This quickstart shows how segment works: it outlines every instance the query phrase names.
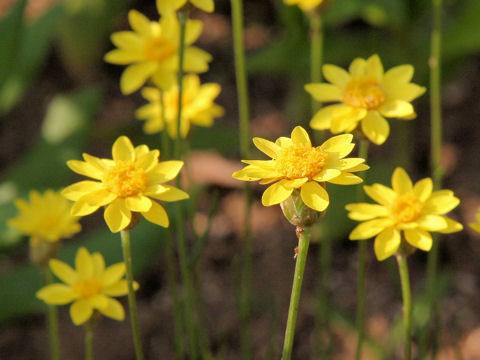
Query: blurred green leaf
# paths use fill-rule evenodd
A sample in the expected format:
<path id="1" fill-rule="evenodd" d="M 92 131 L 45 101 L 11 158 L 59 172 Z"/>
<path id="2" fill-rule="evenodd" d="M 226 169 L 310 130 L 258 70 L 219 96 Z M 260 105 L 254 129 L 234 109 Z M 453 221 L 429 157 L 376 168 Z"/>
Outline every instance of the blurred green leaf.
<path id="1" fill-rule="evenodd" d="M 36 267 L 30 264 L 20 266 L 9 272 L 0 276 L 0 320 L 3 321 L 41 311 L 45 306 L 35 296 L 36 291 L 43 287 L 42 276 Z M 107 230 L 101 230 L 92 234 L 84 235 L 77 241 L 66 242 L 59 254 L 58 259 L 73 265 L 76 252 L 80 246 L 85 246 L 90 252 L 97 251 L 104 256 L 107 266 L 123 261 L 121 246 L 120 235 L 111 233 Z M 131 233 L 132 240 L 131 244 L 133 264 L 133 270 L 136 277 L 144 270 L 161 245 L 164 230 L 146 221 L 142 221 Z M 138 292 L 142 294 L 141 286 Z"/>

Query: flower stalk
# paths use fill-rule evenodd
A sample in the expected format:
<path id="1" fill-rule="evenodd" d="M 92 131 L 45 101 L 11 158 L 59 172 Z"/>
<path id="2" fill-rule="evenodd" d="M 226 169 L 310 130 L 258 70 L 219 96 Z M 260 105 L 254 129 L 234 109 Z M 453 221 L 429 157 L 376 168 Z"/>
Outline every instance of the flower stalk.
<path id="1" fill-rule="evenodd" d="M 357 339 L 356 354 L 355 359 L 360 360 L 362 355 L 362 348 L 365 335 L 365 304 L 366 282 L 366 248 L 367 244 L 363 241 L 358 241 L 358 262 L 357 285 L 357 302 L 356 317 Z M 359 151 L 359 157 L 364 158 L 367 163 L 368 160 L 368 151 L 369 143 L 367 139 L 364 138 L 360 140 Z M 360 202 L 364 200 L 364 193 L 361 187 L 358 187 L 357 200 Z M 365 172 L 360 175 L 365 182 Z"/>
<path id="2" fill-rule="evenodd" d="M 47 304 L 48 309 L 47 318 L 49 336 L 50 358 L 52 360 L 60 360 L 60 343 L 58 321 L 58 312 L 56 306 Z M 53 277 L 51 271 L 46 266 L 44 269 L 45 281 L 45 285 L 50 285 L 53 281 Z"/>
<path id="3" fill-rule="evenodd" d="M 323 24 L 321 15 L 317 11 L 313 11 L 309 16 L 310 24 L 311 44 L 310 69 L 311 83 L 320 83 L 322 79 L 322 71 L 323 49 Z M 317 101 L 312 98 L 311 104 L 312 110 L 312 116 L 320 109 L 321 103 Z"/>
<path id="4" fill-rule="evenodd" d="M 288 315 L 283 348 L 282 360 L 290 360 L 291 358 L 295 331 L 295 327 L 298 311 L 301 289 L 309 246 L 311 229 L 305 228 L 297 227 L 297 235 L 299 232 L 298 252 L 295 269 L 291 295 Z"/>
<path id="5" fill-rule="evenodd" d="M 411 295 L 409 275 L 408 268 L 407 260 L 407 256 L 397 253 L 396 257 L 398 265 L 401 283 L 403 303 L 403 314 L 404 336 L 404 360 L 411 360 L 411 326 L 412 312 Z"/>
<path id="6" fill-rule="evenodd" d="M 142 347 L 138 322 L 138 317 L 137 312 L 136 301 L 134 291 L 134 286 L 132 266 L 131 252 L 130 239 L 130 234 L 129 230 L 121 230 L 121 238 L 124 261 L 126 266 L 126 273 L 128 289 L 128 298 L 130 317 L 132 330 L 135 349 L 136 359 L 139 360 L 143 360 L 144 358 Z"/>
<path id="7" fill-rule="evenodd" d="M 91 320 L 85 324 L 85 360 L 93 360 L 94 358 L 93 343 L 93 325 Z"/>
<path id="8" fill-rule="evenodd" d="M 242 158 L 249 158 L 250 152 L 249 127 L 249 104 L 247 78 L 245 62 L 243 19 L 243 0 L 231 0 L 233 35 L 237 96 L 239 116 L 239 134 L 240 150 Z M 250 359 L 250 333 L 249 328 L 251 307 L 252 251 L 251 228 L 250 220 L 252 197 L 250 185 L 246 183 L 244 189 L 245 213 L 243 250 L 242 257 L 241 291 L 240 298 L 241 336 L 241 351 L 243 359 Z"/>

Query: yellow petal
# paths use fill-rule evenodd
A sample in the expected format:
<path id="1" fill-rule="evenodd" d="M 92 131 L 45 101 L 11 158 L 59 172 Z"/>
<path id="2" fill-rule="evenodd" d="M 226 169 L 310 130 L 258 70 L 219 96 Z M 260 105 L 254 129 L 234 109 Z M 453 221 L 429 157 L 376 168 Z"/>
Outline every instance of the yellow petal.
<path id="1" fill-rule="evenodd" d="M 160 226 L 167 228 L 169 225 L 169 221 L 168 216 L 165 210 L 162 206 L 155 202 L 152 202 L 152 206 L 149 211 L 145 212 L 141 214 L 149 221 Z"/>
<path id="2" fill-rule="evenodd" d="M 366 64 L 365 70 L 366 76 L 370 78 L 374 78 L 377 82 L 381 82 L 383 75 L 384 69 L 383 71 L 383 66 L 379 57 L 377 54 L 373 55 L 367 59 Z"/>
<path id="3" fill-rule="evenodd" d="M 83 216 L 88 215 L 96 211 L 99 207 L 94 205 L 91 205 L 87 202 L 80 198 L 80 199 L 76 201 L 73 205 L 71 209 L 71 215 L 76 216 Z"/>
<path id="4" fill-rule="evenodd" d="M 116 199 L 117 195 L 105 189 L 102 189 L 89 193 L 85 195 L 78 200 L 80 200 L 87 203 L 87 204 L 98 208 L 99 207 L 103 206 L 110 203 Z"/>
<path id="5" fill-rule="evenodd" d="M 187 1 L 188 0 L 156 0 L 157 10 L 161 15 L 167 15 L 178 9 L 184 5 Z"/>
<path id="6" fill-rule="evenodd" d="M 262 204 L 265 206 L 270 206 L 278 204 L 285 200 L 290 196 L 293 191 L 293 188 L 287 188 L 283 186 L 281 181 L 268 187 L 264 192 L 262 196 Z"/>
<path id="7" fill-rule="evenodd" d="M 428 213 L 440 215 L 445 214 L 457 207 L 460 202 L 460 200 L 454 196 L 450 191 L 441 191 L 443 190 L 434 192 L 426 202 L 423 209 L 423 213 Z"/>
<path id="8" fill-rule="evenodd" d="M 286 188 L 296 189 L 299 188 L 309 180 L 309 179 L 305 177 L 306 178 L 292 179 L 284 179 L 282 182 L 282 186 L 284 186 Z"/>
<path id="9" fill-rule="evenodd" d="M 278 154 L 281 150 L 280 146 L 272 142 L 262 138 L 255 137 L 254 139 L 253 137 L 253 142 L 258 149 L 267 155 L 274 159 L 276 159 L 278 155 Z"/>
<path id="10" fill-rule="evenodd" d="M 437 215 L 430 215 L 426 214 L 428 215 L 423 215 L 419 218 L 416 221 L 421 229 L 428 231 L 439 231 L 447 228 L 448 226 L 447 221 L 446 223 L 445 217 Z"/>
<path id="11" fill-rule="evenodd" d="M 159 151 L 157 150 L 152 150 L 154 151 L 149 151 L 145 154 L 140 155 L 140 156 L 136 155 L 137 159 L 136 164 L 137 167 L 143 168 L 145 172 L 148 172 L 154 168 L 154 166 L 158 164 Z"/>
<path id="12" fill-rule="evenodd" d="M 67 166 L 73 171 L 81 175 L 82 175 L 96 179 L 101 180 L 103 177 L 103 172 L 98 169 L 90 164 L 86 162 L 77 160 L 71 160 L 67 161 Z"/>
<path id="13" fill-rule="evenodd" d="M 210 13 L 214 11 L 214 1 L 212 0 L 190 0 L 191 3 L 200 9 L 206 12 L 208 12 Z"/>
<path id="14" fill-rule="evenodd" d="M 96 252 L 92 254 L 92 258 L 94 265 L 94 276 L 97 277 L 101 275 L 105 269 L 105 262 L 103 256 L 98 252 Z"/>
<path id="15" fill-rule="evenodd" d="M 320 102 L 324 102 L 341 101 L 343 96 L 343 92 L 341 88 L 335 85 L 324 83 L 314 83 L 310 84 L 306 84 L 304 88 L 314 99 Z"/>
<path id="16" fill-rule="evenodd" d="M 303 202 L 309 207 L 319 212 L 324 211 L 328 207 L 329 203 L 329 196 L 326 190 L 320 185 L 316 181 L 311 181 L 304 184 L 301 188 L 301 197 Z"/>
<path id="17" fill-rule="evenodd" d="M 124 199 L 118 199 L 113 202 L 109 204 L 106 208 L 104 212 L 104 218 L 111 232 L 115 233 L 120 231 L 126 228 L 129 224 L 131 220 L 131 214 L 130 210 L 126 206 Z"/>
<path id="18" fill-rule="evenodd" d="M 350 234 L 349 237 L 350 240 L 362 240 L 370 238 L 375 236 L 384 230 L 392 225 L 393 221 L 390 219 L 384 218 L 379 219 L 375 219 L 364 222 L 356 226 Z"/>
<path id="19" fill-rule="evenodd" d="M 100 311 L 108 305 L 108 300 L 109 298 L 103 294 L 96 294 L 98 295 L 91 296 L 85 300 L 91 307 L 95 309 Z"/>
<path id="20" fill-rule="evenodd" d="M 122 296 L 127 294 L 128 292 L 128 285 L 126 280 L 120 280 L 107 287 L 103 288 L 103 292 L 105 295 L 112 296 Z M 133 285 L 134 290 L 136 290 L 139 288 L 139 284 L 136 282 L 134 282 Z"/>
<path id="21" fill-rule="evenodd" d="M 331 83 L 343 89 L 347 84 L 350 80 L 350 76 L 347 71 L 335 65 L 326 64 L 322 68 L 323 73 L 326 80 L 327 80 Z"/>
<path id="22" fill-rule="evenodd" d="M 79 276 L 83 278 L 92 277 L 94 272 L 94 264 L 91 256 L 87 249 L 83 247 L 81 247 L 77 252 L 75 260 L 75 264 L 76 270 Z"/>
<path id="23" fill-rule="evenodd" d="M 296 126 L 292 131 L 291 136 L 293 143 L 298 144 L 306 144 L 311 145 L 310 139 L 308 135 L 308 134 L 304 128 L 300 126 Z"/>
<path id="24" fill-rule="evenodd" d="M 433 188 L 433 183 L 431 178 L 425 178 L 414 184 L 413 191 L 414 195 L 421 201 L 424 202 L 431 196 Z"/>
<path id="25" fill-rule="evenodd" d="M 362 119 L 361 124 L 363 132 L 369 140 L 378 145 L 380 145 L 384 143 L 388 137 L 390 130 L 390 128 L 388 123 L 377 111 L 373 110 L 367 113 L 366 117 Z"/>
<path id="26" fill-rule="evenodd" d="M 354 149 L 354 144 L 351 143 L 353 139 L 353 134 L 344 134 L 340 135 L 334 136 L 329 139 L 323 143 L 320 147 L 324 151 L 332 153 L 337 153 L 340 159 L 346 156 Z"/>
<path id="27" fill-rule="evenodd" d="M 378 111 L 383 115 L 387 117 L 408 117 L 414 113 L 414 109 L 412 105 L 408 102 L 403 100 L 395 99 L 386 101 L 378 107 Z"/>
<path id="28" fill-rule="evenodd" d="M 56 259 L 50 259 L 49 264 L 49 266 L 54 275 L 62 281 L 66 283 L 71 285 L 73 283 L 78 279 L 78 276 L 76 272 L 67 264 L 63 262 Z"/>
<path id="29" fill-rule="evenodd" d="M 341 175 L 341 171 L 337 169 L 332 169 L 328 168 L 323 170 L 319 173 L 313 177 L 313 180 L 320 182 L 324 182 L 329 181 Z"/>
<path id="30" fill-rule="evenodd" d="M 350 169 L 358 167 L 358 165 L 363 164 L 365 161 L 365 159 L 361 158 L 345 158 L 347 159 L 342 159 L 338 160 L 338 168 L 345 171 L 346 170 L 351 171 Z"/>
<path id="31" fill-rule="evenodd" d="M 112 156 L 114 161 L 118 161 L 133 162 L 135 159 L 135 151 L 133 146 L 129 138 L 125 136 L 120 136 L 113 145 L 112 150 Z"/>
<path id="32" fill-rule="evenodd" d="M 406 83 L 410 82 L 412 78 L 414 73 L 414 69 L 412 65 L 401 65 L 393 68 L 387 71 L 384 75 L 382 85 L 389 87 L 394 87 L 399 84 Z"/>
<path id="33" fill-rule="evenodd" d="M 172 202 L 187 199 L 189 198 L 189 194 L 173 186 L 167 185 L 163 185 L 168 190 L 164 192 L 157 195 L 155 194 L 149 195 L 152 197 L 159 200 L 163 201 Z"/>
<path id="34" fill-rule="evenodd" d="M 463 225 L 460 223 L 449 218 L 445 217 L 443 217 L 447 224 L 447 228 L 440 230 L 437 232 L 447 234 L 460 231 L 463 230 Z"/>
<path id="35" fill-rule="evenodd" d="M 154 74 L 157 68 L 157 64 L 150 62 L 143 62 L 130 65 L 124 70 L 121 76 L 120 82 L 120 86 L 121 92 L 125 95 L 131 94 L 140 88 L 146 81 L 150 77 Z"/>
<path id="36" fill-rule="evenodd" d="M 366 203 L 356 203 L 354 204 L 349 204 L 345 207 L 349 212 L 348 217 L 353 220 L 360 221 L 370 220 L 379 217 L 386 217 L 390 214 L 387 208 L 381 205 Z"/>
<path id="37" fill-rule="evenodd" d="M 93 313 L 93 308 L 89 305 L 87 301 L 81 300 L 76 300 L 70 307 L 70 315 L 74 324 L 76 325 L 80 325 L 84 323 L 88 320 L 89 320 Z"/>
<path id="38" fill-rule="evenodd" d="M 203 28 L 203 24 L 202 21 L 198 20 L 188 20 L 186 25 L 185 44 L 189 45 L 196 41 L 199 37 L 202 32 Z M 186 88 L 188 89 L 188 85 Z"/>
<path id="39" fill-rule="evenodd" d="M 108 52 L 104 57 L 104 61 L 112 64 L 121 65 L 127 65 L 136 62 L 142 61 L 142 54 L 138 52 L 135 52 L 118 49 L 115 49 Z"/>
<path id="40" fill-rule="evenodd" d="M 152 206 L 152 202 L 148 197 L 144 196 L 133 196 L 125 199 L 125 203 L 127 208 L 131 211 L 138 212 L 144 212 L 148 211 L 151 207 Z"/>
<path id="41" fill-rule="evenodd" d="M 388 99 L 397 99 L 405 101 L 410 102 L 425 93 L 426 88 L 412 83 L 404 83 L 406 84 L 398 83 L 393 83 L 388 87 L 384 85 L 382 87 L 386 94 Z"/>
<path id="42" fill-rule="evenodd" d="M 101 274 L 100 278 L 101 284 L 102 282 L 102 287 L 108 287 L 119 281 L 124 275 L 126 271 L 126 267 L 125 263 L 121 262 L 123 263 L 118 263 L 110 266 Z"/>
<path id="43" fill-rule="evenodd" d="M 76 201 L 87 193 L 93 192 L 102 188 L 103 187 L 102 183 L 88 180 L 84 180 L 86 181 L 81 181 L 73 184 L 67 187 L 61 191 L 61 194 L 70 200 Z"/>
<path id="44" fill-rule="evenodd" d="M 400 195 L 401 195 L 412 190 L 413 186 L 412 182 L 410 178 L 404 169 L 400 167 L 397 167 L 394 171 L 392 177 L 392 187 L 395 192 Z"/>
<path id="45" fill-rule="evenodd" d="M 396 253 L 401 243 L 401 239 L 400 232 L 392 227 L 391 227 L 381 232 L 375 239 L 374 246 L 375 253 L 378 260 L 382 261 Z"/>
<path id="46" fill-rule="evenodd" d="M 73 291 L 70 287 L 63 284 L 52 284 L 44 287 L 38 291 L 37 290 L 36 297 L 49 304 L 56 305 L 62 305 L 67 304 L 71 302 L 77 298 L 77 294 L 73 292 Z"/>
<path id="47" fill-rule="evenodd" d="M 98 309 L 100 313 L 112 319 L 120 321 L 124 319 L 125 315 L 124 310 L 121 304 L 116 300 L 111 298 L 106 298 L 108 299 L 107 306 L 103 308 L 99 309 Z"/>
<path id="48" fill-rule="evenodd" d="M 349 67 L 349 72 L 351 76 L 356 78 L 365 76 L 366 64 L 366 60 L 361 58 L 357 58 L 352 61 L 352 62 Z"/>
<path id="49" fill-rule="evenodd" d="M 432 238 L 429 232 L 419 229 L 414 229 L 410 230 L 405 230 L 404 232 L 406 241 L 411 245 L 422 250 L 427 251 L 431 249 L 433 242 Z"/>
<path id="50" fill-rule="evenodd" d="M 392 189 L 380 184 L 374 184 L 370 186 L 363 186 L 364 190 L 368 196 L 378 203 L 382 205 L 388 206 L 392 204 L 395 199 L 396 199 L 397 195 Z"/>
<path id="51" fill-rule="evenodd" d="M 202 73 L 208 71 L 209 68 L 208 63 L 212 60 L 212 56 L 208 53 L 203 50 L 193 46 L 185 48 L 185 53 L 184 70 L 187 72 Z"/>
<path id="52" fill-rule="evenodd" d="M 163 183 L 171 180 L 175 178 L 178 174 L 183 166 L 184 163 L 181 161 L 171 160 L 173 161 L 169 161 L 159 162 L 158 164 L 152 171 L 148 173 L 149 184 L 154 184 Z"/>
<path id="53" fill-rule="evenodd" d="M 353 185 L 358 184 L 363 182 L 363 179 L 360 177 L 355 175 L 348 172 L 342 172 L 342 174 L 330 180 L 327 181 L 330 183 L 340 185 Z"/>
<path id="54" fill-rule="evenodd" d="M 111 36 L 111 40 L 113 44 L 122 50 L 130 52 L 136 52 L 141 50 L 142 46 L 142 42 L 143 40 L 141 36 L 131 31 L 120 31 L 112 34 Z"/>
<path id="55" fill-rule="evenodd" d="M 133 30 L 143 36 L 148 37 L 152 35 L 151 33 L 152 33 L 151 29 L 150 22 L 146 16 L 135 10 L 130 10 L 128 14 L 128 19 L 131 26 Z M 165 3 L 169 3 L 171 1 L 165 1 L 159 0 Z"/>

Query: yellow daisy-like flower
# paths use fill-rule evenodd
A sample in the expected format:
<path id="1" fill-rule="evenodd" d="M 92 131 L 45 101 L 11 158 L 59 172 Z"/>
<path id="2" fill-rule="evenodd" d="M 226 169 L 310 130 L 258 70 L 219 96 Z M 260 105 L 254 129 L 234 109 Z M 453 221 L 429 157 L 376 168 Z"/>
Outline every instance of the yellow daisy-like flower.
<path id="1" fill-rule="evenodd" d="M 214 118 L 223 115 L 224 108 L 214 103 L 215 98 L 219 95 L 221 88 L 219 84 L 213 83 L 201 84 L 198 75 L 191 75 L 186 75 L 183 79 L 182 104 L 182 114 L 180 126 L 181 137 L 185 138 L 189 132 L 191 124 L 207 127 L 212 126 Z M 178 86 L 174 85 L 167 91 L 163 92 L 164 100 L 164 107 L 162 107 L 161 98 L 161 91 L 157 88 L 147 87 L 142 90 L 142 96 L 151 103 L 143 106 L 136 111 L 136 117 L 141 120 L 146 120 L 144 127 L 144 131 L 149 134 L 156 133 L 163 130 L 165 126 L 162 116 L 163 110 L 166 123 L 167 131 L 172 138 L 177 138 L 178 94 Z"/>
<path id="2" fill-rule="evenodd" d="M 358 221 L 363 221 L 350 234 L 349 239 L 354 240 L 364 240 L 375 236 L 374 248 L 378 260 L 381 261 L 396 253 L 402 244 L 402 232 L 407 243 L 416 248 L 426 251 L 431 249 L 433 241 L 429 232 L 450 233 L 462 230 L 463 226 L 459 223 L 442 215 L 449 212 L 461 202 L 451 190 L 441 190 L 432 192 L 433 183 L 431 178 L 425 178 L 414 184 L 403 168 L 396 168 L 392 176 L 392 188 L 379 184 L 374 184 L 370 186 L 364 186 L 365 193 L 379 204 L 360 203 L 350 204 L 346 206 L 349 218 Z"/>
<path id="3" fill-rule="evenodd" d="M 476 218 L 477 222 L 475 223 L 470 223 L 469 226 L 476 231 L 480 233 L 480 209 L 479 209 L 476 215 Z"/>
<path id="4" fill-rule="evenodd" d="M 17 199 L 13 202 L 19 211 L 19 215 L 14 218 L 9 219 L 7 223 L 10 226 L 18 230 L 23 234 L 41 240 L 45 240 L 51 242 L 55 242 L 61 239 L 70 237 L 81 230 L 81 226 L 78 222 L 79 217 L 69 214 L 73 204 L 57 192 L 48 189 L 43 195 L 36 191 L 31 191 L 29 195 L 29 202 L 22 199 Z"/>
<path id="5" fill-rule="evenodd" d="M 139 89 L 148 79 L 152 79 L 157 86 L 166 90 L 174 84 L 178 70 L 179 60 L 178 54 L 180 38 L 180 26 L 175 14 L 164 16 L 158 22 L 149 20 L 142 14 L 132 9 L 128 15 L 129 21 L 133 31 L 123 31 L 112 34 L 111 40 L 117 48 L 107 53 L 104 59 L 109 63 L 121 65 L 129 65 L 122 74 L 120 84 L 122 93 L 129 94 Z M 184 63 L 184 72 L 202 73 L 208 70 L 208 63 L 212 58 L 208 53 L 194 46 L 189 46 L 200 37 L 203 25 L 200 20 L 188 20 L 186 25 Z"/>
<path id="6" fill-rule="evenodd" d="M 94 179 L 98 181 L 87 180 L 76 183 L 64 189 L 62 193 L 65 197 L 75 202 L 72 208 L 72 215 L 83 216 L 93 213 L 100 207 L 105 206 L 104 217 L 107 224 L 111 231 L 115 233 L 124 229 L 131 223 L 132 213 L 139 213 L 149 221 L 164 227 L 169 227 L 169 220 L 165 209 L 155 200 L 168 201 L 176 201 L 188 198 L 188 194 L 174 186 L 162 184 L 175 178 L 183 165 L 183 161 L 172 161 L 158 162 L 160 152 L 156 150 L 151 150 L 145 145 L 134 147 L 129 139 L 125 136 L 121 136 L 114 143 L 112 149 L 112 159 L 101 159 L 84 153 L 83 157 L 85 161 L 71 160 L 66 163 L 74 172 Z"/>
<path id="7" fill-rule="evenodd" d="M 122 279 L 126 271 L 125 263 L 118 263 L 106 268 L 103 256 L 99 253 L 90 253 L 83 247 L 77 251 L 75 262 L 75 270 L 65 263 L 56 259 L 50 259 L 49 264 L 50 268 L 57 278 L 66 284 L 55 283 L 45 286 L 36 293 L 36 297 L 51 305 L 63 305 L 71 303 L 70 310 L 70 315 L 75 325 L 81 325 L 90 319 L 95 310 L 106 316 L 116 320 L 123 320 L 125 316 L 123 307 L 118 301 L 112 298 L 128 294 L 127 281 Z M 134 288 L 138 289 L 138 284 L 134 281 Z"/>
<path id="8" fill-rule="evenodd" d="M 210 13 L 214 11 L 214 0 L 157 0 L 156 3 L 158 12 L 163 15 L 168 14 L 177 10 L 189 3 L 198 8 L 206 12 Z"/>
<path id="9" fill-rule="evenodd" d="M 289 197 L 295 189 L 300 189 L 300 196 L 306 206 L 320 212 L 325 210 L 329 204 L 329 196 L 325 188 L 325 182 L 343 185 L 351 185 L 361 183 L 363 179 L 351 173 L 369 169 L 363 158 L 345 158 L 352 151 L 355 146 L 352 142 L 353 137 L 350 133 L 330 138 L 320 146 L 313 147 L 307 133 L 302 127 L 298 126 L 293 129 L 290 138 L 280 137 L 275 143 L 261 138 L 254 138 L 253 142 L 258 149 L 273 159 L 271 160 L 241 160 L 249 166 L 234 173 L 232 177 L 246 181 L 255 181 L 260 180 L 261 184 L 275 183 L 265 190 L 262 197 L 262 203 L 265 207 L 281 203 Z"/>
<path id="10" fill-rule="evenodd" d="M 333 134 L 351 132 L 357 128 L 359 121 L 361 125 L 361 130 L 370 141 L 378 145 L 383 144 L 388 137 L 390 129 L 389 125 L 385 118 L 396 118 L 406 120 L 416 118 L 415 110 L 410 102 L 424 93 L 426 88 L 410 82 L 413 76 L 414 68 L 410 65 L 401 65 L 393 68 L 384 73 L 383 65 L 378 55 L 372 55 L 369 59 L 356 58 L 351 64 L 348 72 L 336 65 L 323 65 L 323 76 L 331 83 L 312 83 L 305 86 L 306 91 L 310 93 L 315 100 L 322 102 L 340 102 L 340 104 L 329 105 L 319 110 L 311 120 L 310 125 L 313 129 L 320 130 L 330 129 Z"/>
<path id="11" fill-rule="evenodd" d="M 288 5 L 298 5 L 301 10 L 305 11 L 309 11 L 313 10 L 317 7 L 322 4 L 323 0 L 284 0 L 284 3 Z"/>

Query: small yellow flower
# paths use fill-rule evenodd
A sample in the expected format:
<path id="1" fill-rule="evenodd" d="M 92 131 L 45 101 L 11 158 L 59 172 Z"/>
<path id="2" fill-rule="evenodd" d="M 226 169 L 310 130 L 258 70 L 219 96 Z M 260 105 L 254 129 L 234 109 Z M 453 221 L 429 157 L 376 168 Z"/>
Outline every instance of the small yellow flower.
<path id="1" fill-rule="evenodd" d="M 351 232 L 349 238 L 353 240 L 364 240 L 375 236 L 374 248 L 378 260 L 381 261 L 396 253 L 402 244 L 401 236 L 402 232 L 407 243 L 416 248 L 426 251 L 431 249 L 433 241 L 429 232 L 450 233 L 462 230 L 463 226 L 459 223 L 443 215 L 449 212 L 459 204 L 460 200 L 449 190 L 441 190 L 432 192 L 433 186 L 432 178 L 425 178 L 414 184 L 403 168 L 396 168 L 392 176 L 392 189 L 378 183 L 371 186 L 364 186 L 365 193 L 379 204 L 360 203 L 350 204 L 345 207 L 349 212 L 348 217 L 356 221 L 364 221 Z"/>
<path id="2" fill-rule="evenodd" d="M 213 102 L 221 90 L 220 85 L 215 83 L 200 84 L 200 78 L 196 75 L 186 75 L 183 79 L 182 106 L 182 113 L 180 129 L 181 137 L 185 138 L 189 132 L 191 124 L 207 127 L 212 126 L 214 118 L 223 115 L 224 109 Z M 163 130 L 165 125 L 162 118 L 163 111 L 169 135 L 173 138 L 177 137 L 178 94 L 178 86 L 174 85 L 167 91 L 163 92 L 164 109 L 162 106 L 161 99 L 161 91 L 157 88 L 147 87 L 142 90 L 142 96 L 151 103 L 143 106 L 136 111 L 136 118 L 147 121 L 144 126 L 144 131 L 149 134 L 156 133 Z"/>
<path id="3" fill-rule="evenodd" d="M 158 12 L 163 15 L 168 14 L 177 10 L 189 3 L 198 8 L 206 12 L 210 13 L 214 11 L 214 0 L 157 0 L 156 3 Z"/>
<path id="4" fill-rule="evenodd" d="M 292 130 L 291 138 L 281 137 L 274 143 L 261 138 L 254 138 L 253 142 L 258 149 L 273 159 L 271 160 L 241 160 L 249 166 L 234 173 L 232 177 L 245 181 L 255 181 L 260 180 L 261 184 L 275 183 L 265 190 L 262 197 L 262 203 L 265 207 L 281 203 L 289 197 L 295 189 L 300 189 L 300 196 L 305 205 L 319 212 L 323 211 L 329 206 L 329 197 L 325 187 L 325 182 L 343 185 L 349 185 L 361 183 L 363 179 L 351 173 L 369 169 L 362 158 L 345 158 L 352 151 L 355 146 L 352 142 L 353 137 L 350 133 L 330 138 L 320 146 L 313 147 L 307 133 L 302 127 L 298 126 Z"/>
<path id="5" fill-rule="evenodd" d="M 62 195 L 75 202 L 72 208 L 72 215 L 83 216 L 95 212 L 99 207 L 106 206 L 104 213 L 105 221 L 112 232 L 117 232 L 126 228 L 132 220 L 132 213 L 140 213 L 149 221 L 164 227 L 169 227 L 169 220 L 165 209 L 155 200 L 168 201 L 176 201 L 188 198 L 188 194 L 181 190 L 170 185 L 160 185 L 176 177 L 183 165 L 183 161 L 172 161 L 158 162 L 159 150 L 151 150 L 145 145 L 134 147 L 129 139 L 125 136 L 121 136 L 115 142 L 112 148 L 112 159 L 101 159 L 84 153 L 83 157 L 85 161 L 71 160 L 66 163 L 74 172 L 92 178 L 98 181 L 85 180 L 71 185 L 62 191 Z"/>
<path id="6" fill-rule="evenodd" d="M 70 237 L 81 230 L 81 226 L 78 222 L 79 217 L 70 215 L 72 203 L 56 192 L 52 190 L 47 190 L 43 195 L 36 191 L 31 191 L 29 195 L 29 202 L 22 199 L 17 199 L 13 202 L 19 211 L 18 217 L 8 219 L 8 225 L 18 230 L 23 234 L 39 240 L 45 240 L 51 242 L 55 242 L 61 239 Z"/>
<path id="7" fill-rule="evenodd" d="M 51 259 L 49 263 L 50 268 L 57 278 L 66 284 L 55 283 L 45 286 L 36 293 L 36 297 L 51 305 L 64 305 L 74 302 L 70 307 L 70 315 L 75 325 L 80 325 L 89 320 L 95 310 L 106 316 L 116 320 L 123 320 L 125 315 L 122 305 L 112 297 L 124 296 L 128 293 L 127 281 L 122 279 L 126 271 L 125 263 L 118 263 L 106 268 L 104 259 L 100 253 L 90 253 L 83 247 L 77 251 L 75 262 L 75 270 L 65 263 L 56 259 Z M 134 288 L 138 290 L 138 285 L 135 281 Z"/>
<path id="8" fill-rule="evenodd" d="M 178 54 L 180 38 L 180 27 L 175 14 L 164 16 L 158 22 L 149 20 L 142 14 L 132 9 L 128 14 L 130 25 L 134 31 L 123 31 L 112 34 L 111 40 L 117 48 L 107 53 L 104 58 L 106 62 L 121 65 L 129 65 L 122 74 L 120 84 L 122 93 L 129 94 L 139 89 L 149 78 L 161 89 L 168 89 L 175 83 L 179 60 Z M 186 26 L 184 64 L 184 72 L 202 73 L 208 70 L 208 63 L 212 58 L 208 53 L 194 46 L 189 46 L 200 37 L 203 25 L 200 20 L 188 20 Z"/>
<path id="9" fill-rule="evenodd" d="M 322 4 L 323 0 L 284 0 L 284 3 L 288 5 L 297 5 L 304 11 L 311 11 Z"/>
<path id="10" fill-rule="evenodd" d="M 480 209 L 479 209 L 476 215 L 476 218 L 477 222 L 475 223 L 470 223 L 469 226 L 476 231 L 480 233 Z"/>
<path id="11" fill-rule="evenodd" d="M 351 132 L 357 128 L 359 121 L 361 125 L 361 130 L 370 141 L 378 145 L 383 144 L 389 136 L 390 127 L 384 117 L 408 120 L 416 117 L 414 109 L 410 102 L 424 93 L 425 88 L 410 82 L 413 76 L 414 68 L 410 65 L 403 65 L 395 67 L 385 73 L 380 58 L 376 54 L 367 59 L 357 58 L 350 64 L 349 73 L 336 65 L 323 65 L 323 75 L 330 83 L 306 84 L 305 89 L 319 102 L 340 102 L 340 104 L 329 105 L 319 110 L 311 120 L 310 125 L 313 129 L 320 130 L 330 129 L 333 134 Z"/>

